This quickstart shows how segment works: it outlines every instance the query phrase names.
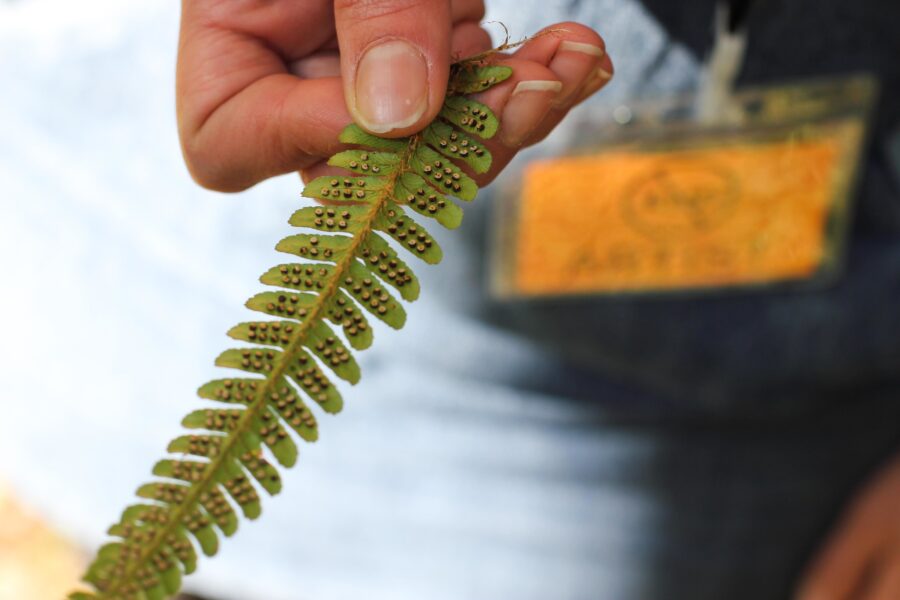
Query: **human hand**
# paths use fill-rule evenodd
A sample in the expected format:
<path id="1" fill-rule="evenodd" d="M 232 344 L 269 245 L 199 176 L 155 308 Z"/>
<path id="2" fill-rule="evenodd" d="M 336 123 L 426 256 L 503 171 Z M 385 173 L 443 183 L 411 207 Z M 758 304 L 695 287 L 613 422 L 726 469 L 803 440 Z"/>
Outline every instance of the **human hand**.
<path id="1" fill-rule="evenodd" d="M 481 0 L 214 0 L 187 0 L 183 2 L 176 91 L 179 132 L 186 162 L 195 181 L 210 189 L 230 192 L 243 190 L 269 177 L 298 170 L 308 179 L 327 171 L 324 160 L 341 149 L 337 134 L 352 120 L 375 134 L 391 137 L 407 136 L 421 129 L 435 117 L 443 102 L 451 57 L 473 56 L 492 47 L 489 36 L 478 24 L 485 11 Z M 499 61 L 514 68 L 513 78 L 487 91 L 478 98 L 501 116 L 501 131 L 488 147 L 494 156 L 492 171 L 478 178 L 480 185 L 488 184 L 519 149 L 545 137 L 574 105 L 604 86 L 611 76 L 613 68 L 599 34 L 577 23 L 552 25 L 552 33 L 536 37 Z"/>
<path id="2" fill-rule="evenodd" d="M 802 581 L 797 598 L 803 600 L 900 600 L 900 455 L 875 476 L 850 505 L 824 548 L 815 559 Z"/>

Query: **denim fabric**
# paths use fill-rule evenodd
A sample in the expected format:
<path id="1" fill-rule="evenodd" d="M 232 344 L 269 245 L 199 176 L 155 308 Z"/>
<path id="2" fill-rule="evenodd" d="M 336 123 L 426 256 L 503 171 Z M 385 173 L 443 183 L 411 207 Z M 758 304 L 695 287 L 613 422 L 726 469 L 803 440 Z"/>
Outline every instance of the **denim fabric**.
<path id="1" fill-rule="evenodd" d="M 789 600 L 808 558 L 820 547 L 847 500 L 885 456 L 895 452 L 900 434 L 898 401 L 889 394 L 877 399 L 872 396 L 853 405 L 820 410 L 813 418 L 793 419 L 670 422 L 657 429 L 621 428 L 624 432 L 640 433 L 655 441 L 652 458 L 625 466 L 633 479 L 609 477 L 600 485 L 638 489 L 654 501 L 653 525 L 632 530 L 633 540 L 642 540 L 644 550 L 630 566 L 642 575 L 628 595 L 586 594 L 584 598 L 640 600 Z"/>

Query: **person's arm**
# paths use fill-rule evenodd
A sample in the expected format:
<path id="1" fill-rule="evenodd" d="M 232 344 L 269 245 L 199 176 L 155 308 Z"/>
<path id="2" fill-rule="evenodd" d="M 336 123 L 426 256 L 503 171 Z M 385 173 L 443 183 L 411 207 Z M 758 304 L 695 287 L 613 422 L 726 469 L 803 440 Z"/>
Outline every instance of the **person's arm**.
<path id="1" fill-rule="evenodd" d="M 376 134 L 399 137 L 419 130 L 434 118 L 442 105 L 451 57 L 466 57 L 490 48 L 490 38 L 479 24 L 485 10 L 481 0 L 246 0 L 224 3 L 217 0 L 184 1 L 177 73 L 177 110 L 183 153 L 191 174 L 202 186 L 219 191 L 240 191 L 274 175 L 298 171 L 311 178 L 324 168 L 323 160 L 339 150 L 338 133 L 352 120 Z M 493 151 L 495 168 L 479 182 L 488 183 L 519 149 L 545 136 L 574 105 L 604 85 L 613 71 L 602 40 L 593 30 L 573 22 L 553 26 L 554 32 L 526 43 L 503 61 L 514 67 L 513 79 L 489 91 L 482 100 L 501 115 L 502 128 Z"/>
<path id="2" fill-rule="evenodd" d="M 900 600 L 900 455 L 887 465 L 865 486 L 847 509 L 840 522 L 810 567 L 802 582 L 796 596 L 798 600 Z"/>

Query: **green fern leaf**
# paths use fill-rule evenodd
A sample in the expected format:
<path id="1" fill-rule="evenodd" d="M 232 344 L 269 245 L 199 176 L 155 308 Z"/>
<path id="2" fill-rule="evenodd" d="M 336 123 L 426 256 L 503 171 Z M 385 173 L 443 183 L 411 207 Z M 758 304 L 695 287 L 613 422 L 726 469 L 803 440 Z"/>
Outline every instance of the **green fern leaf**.
<path id="1" fill-rule="evenodd" d="M 199 388 L 198 395 L 216 406 L 190 412 L 181 423 L 192 432 L 174 439 L 167 448 L 171 456 L 158 462 L 152 471 L 159 479 L 136 490 L 144 502 L 128 507 L 108 532 L 116 540 L 102 547 L 84 577 L 94 590 L 70 594 L 72 600 L 161 600 L 177 593 L 183 576 L 196 570 L 198 550 L 208 557 L 217 554 L 221 536 L 232 536 L 239 527 L 238 509 L 245 519 L 259 518 L 263 506 L 258 489 L 275 496 L 282 490 L 280 471 L 266 458 L 266 450 L 282 468 L 295 465 L 299 452 L 296 440 L 311 442 L 318 438 L 318 424 L 309 402 L 327 413 L 338 413 L 344 404 L 333 378 L 356 384 L 362 375 L 353 353 L 371 346 L 373 339 L 369 316 L 399 330 L 407 317 L 401 301 L 414 301 L 419 295 L 419 281 L 396 247 L 431 265 L 442 259 L 442 249 L 420 221 L 409 216 L 411 211 L 451 229 L 460 225 L 463 211 L 450 198 L 474 200 L 478 186 L 466 172 L 486 173 L 492 157 L 481 141 L 494 135 L 500 123 L 489 108 L 463 95 L 487 89 L 511 76 L 510 68 L 471 63 L 454 64 L 447 99 L 438 119 L 421 133 L 405 139 L 381 139 L 351 124 L 340 135 L 341 142 L 358 147 L 335 154 L 328 163 L 346 170 L 348 175 L 316 178 L 305 187 L 303 196 L 331 204 L 301 207 L 288 222 L 305 231 L 281 240 L 275 249 L 297 258 L 266 271 L 259 281 L 278 290 L 256 294 L 245 306 L 276 319 L 238 323 L 227 335 L 248 345 L 224 351 L 216 360 L 216 365 L 249 373 L 248 377 L 214 380 Z"/>

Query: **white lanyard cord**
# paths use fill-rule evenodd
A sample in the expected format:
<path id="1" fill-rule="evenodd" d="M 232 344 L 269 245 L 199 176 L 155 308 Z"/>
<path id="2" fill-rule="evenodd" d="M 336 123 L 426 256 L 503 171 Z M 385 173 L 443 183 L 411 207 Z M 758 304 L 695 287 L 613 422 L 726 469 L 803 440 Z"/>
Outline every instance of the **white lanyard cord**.
<path id="1" fill-rule="evenodd" d="M 743 65 L 747 42 L 747 17 L 754 4 L 754 0 L 730 0 L 717 3 L 715 18 L 715 43 L 705 67 L 697 100 L 697 112 L 699 120 L 706 123 L 728 118 L 734 84 Z"/>

